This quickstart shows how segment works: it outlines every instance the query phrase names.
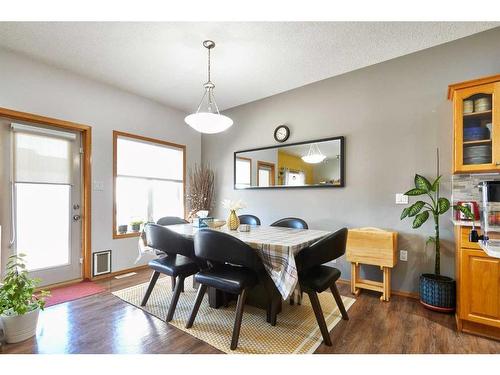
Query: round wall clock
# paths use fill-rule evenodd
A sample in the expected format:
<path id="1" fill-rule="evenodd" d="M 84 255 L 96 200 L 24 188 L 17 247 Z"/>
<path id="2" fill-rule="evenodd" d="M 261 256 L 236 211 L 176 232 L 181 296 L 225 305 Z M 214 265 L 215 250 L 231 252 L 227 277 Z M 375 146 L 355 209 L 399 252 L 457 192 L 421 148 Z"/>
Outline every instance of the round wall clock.
<path id="1" fill-rule="evenodd" d="M 284 142 L 289 138 L 290 134 L 290 129 L 285 125 L 281 125 L 277 127 L 276 128 L 274 132 L 274 137 L 277 142 Z"/>

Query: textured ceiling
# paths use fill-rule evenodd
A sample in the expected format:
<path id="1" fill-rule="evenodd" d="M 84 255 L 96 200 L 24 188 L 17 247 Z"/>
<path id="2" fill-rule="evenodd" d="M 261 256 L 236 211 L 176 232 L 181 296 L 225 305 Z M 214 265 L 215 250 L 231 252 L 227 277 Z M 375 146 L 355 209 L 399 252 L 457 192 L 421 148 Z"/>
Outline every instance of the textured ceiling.
<path id="1" fill-rule="evenodd" d="M 206 51 L 202 46 L 203 39 L 213 39 L 217 44 L 212 57 L 212 81 L 216 84 L 215 95 L 220 108 L 226 109 L 350 71 L 460 38 L 498 26 L 500 23 L 472 22 L 433 22 L 429 23 L 351 22 L 193 23 L 168 22 L 164 23 L 138 23 L 120 22 L 49 23 L 0 22 L 0 45 L 48 63 L 112 85 L 188 112 L 195 110 L 202 95 L 202 85 L 206 80 Z"/>

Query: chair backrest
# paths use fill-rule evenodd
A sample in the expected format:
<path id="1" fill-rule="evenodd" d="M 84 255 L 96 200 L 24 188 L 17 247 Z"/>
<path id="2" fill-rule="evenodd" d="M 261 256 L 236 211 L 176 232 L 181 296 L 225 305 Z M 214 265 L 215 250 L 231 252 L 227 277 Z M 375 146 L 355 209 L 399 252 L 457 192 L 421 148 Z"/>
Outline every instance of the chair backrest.
<path id="1" fill-rule="evenodd" d="M 147 244 L 154 249 L 164 252 L 170 255 L 180 254 L 190 258 L 195 258 L 193 241 L 172 230 L 167 227 L 152 223 L 147 223 L 144 228 L 146 234 Z"/>
<path id="2" fill-rule="evenodd" d="M 295 258 L 298 270 L 303 271 L 315 266 L 329 262 L 342 256 L 345 252 L 348 232 L 347 228 L 343 228 L 317 241 L 307 248 L 300 251 Z"/>
<path id="3" fill-rule="evenodd" d="M 163 226 L 167 225 L 186 224 L 189 222 L 179 217 L 171 216 L 167 216 L 159 219 L 157 222 L 158 225 L 163 225 Z"/>
<path id="4" fill-rule="evenodd" d="M 196 257 L 209 261 L 213 264 L 221 264 L 228 263 L 241 266 L 246 267 L 257 272 L 263 271 L 264 267 L 262 261 L 259 256 L 256 249 L 251 248 L 251 247 L 235 237 L 225 233 L 208 229 L 202 229 L 197 232 L 194 237 L 194 249 Z"/>
<path id="5" fill-rule="evenodd" d="M 240 215 L 239 218 L 241 224 L 257 225 L 261 225 L 261 223 L 260 219 L 256 216 L 248 214 L 244 214 L 246 215 Z"/>
<path id="6" fill-rule="evenodd" d="M 282 227 L 292 228 L 299 229 L 308 229 L 308 227 L 307 223 L 303 220 L 299 218 L 291 217 L 287 217 L 289 218 L 282 218 L 271 224 L 271 226 Z"/>

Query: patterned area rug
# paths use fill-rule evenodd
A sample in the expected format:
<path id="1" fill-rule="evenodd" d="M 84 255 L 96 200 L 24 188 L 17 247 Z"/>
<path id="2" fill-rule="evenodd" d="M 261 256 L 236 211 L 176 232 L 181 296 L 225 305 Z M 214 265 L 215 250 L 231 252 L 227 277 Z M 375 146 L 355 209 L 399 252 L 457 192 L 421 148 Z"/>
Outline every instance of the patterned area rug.
<path id="1" fill-rule="evenodd" d="M 245 306 L 239 340 L 238 347 L 235 351 L 230 351 L 230 344 L 235 315 L 235 301 L 231 302 L 227 308 L 212 309 L 208 305 L 208 295 L 206 293 L 192 329 L 186 329 L 185 325 L 190 315 L 197 291 L 192 286 L 192 279 L 185 279 L 185 292 L 181 294 L 174 317 L 170 324 L 226 353 L 245 354 L 278 354 L 313 353 L 322 342 L 322 337 L 307 295 L 305 294 L 301 305 L 290 305 L 284 302 L 282 311 L 278 316 L 277 323 L 274 327 L 267 323 L 265 311 L 251 306 Z M 170 278 L 162 277 L 158 281 L 145 308 L 139 306 L 148 284 L 147 283 L 114 292 L 115 296 L 163 320 L 165 319 L 172 295 Z M 320 301 L 328 328 L 330 332 L 342 318 L 331 293 L 325 291 L 318 296 Z M 355 301 L 353 298 L 342 296 L 346 309 L 350 308 Z"/>

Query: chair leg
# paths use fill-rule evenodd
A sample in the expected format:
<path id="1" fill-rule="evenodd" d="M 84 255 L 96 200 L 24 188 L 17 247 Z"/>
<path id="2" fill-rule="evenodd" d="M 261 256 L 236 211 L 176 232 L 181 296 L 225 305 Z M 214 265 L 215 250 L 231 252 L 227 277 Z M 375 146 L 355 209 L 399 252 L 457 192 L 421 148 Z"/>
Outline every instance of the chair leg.
<path id="1" fill-rule="evenodd" d="M 277 319 L 278 309 L 281 302 L 280 296 L 275 295 L 272 299 L 271 306 L 271 320 L 270 322 L 272 326 L 276 326 L 277 322 Z"/>
<path id="2" fill-rule="evenodd" d="M 145 294 L 141 303 L 141 306 L 145 306 L 155 285 L 160 275 L 160 272 L 154 271 L 152 275 L 151 276 L 150 282 L 147 289 Z"/>
<path id="3" fill-rule="evenodd" d="M 331 291 L 339 309 L 344 320 L 349 320 L 349 318 L 346 310 L 342 300 L 340 294 L 336 285 L 336 283 L 333 283 L 330 288 Z"/>
<path id="4" fill-rule="evenodd" d="M 199 286 L 194 306 L 193 307 L 191 314 L 187 323 L 185 327 L 187 328 L 191 328 L 193 324 L 204 296 L 205 293 L 207 289 L 207 286 L 203 284 L 199 284 Z"/>
<path id="5" fill-rule="evenodd" d="M 176 307 L 182 288 L 182 286 L 184 281 L 184 277 L 179 276 L 174 290 L 174 294 L 167 313 L 166 322 L 170 322 L 172 319 L 175 312 Z"/>
<path id="6" fill-rule="evenodd" d="M 173 276 L 171 276 L 171 287 L 173 292 L 175 290 L 176 282 L 176 278 Z"/>
<path id="7" fill-rule="evenodd" d="M 242 318 L 246 296 L 246 289 L 244 289 L 238 297 L 236 313 L 236 316 L 234 324 L 232 338 L 231 343 L 231 347 L 230 345 L 231 350 L 235 350 L 237 346 L 238 342 L 241 325 Z"/>
<path id="8" fill-rule="evenodd" d="M 308 291 L 307 293 L 309 296 L 320 330 L 324 340 L 325 345 L 332 346 L 332 344 L 327 327 L 321 307 L 318 297 L 316 292 L 312 291 Z"/>

